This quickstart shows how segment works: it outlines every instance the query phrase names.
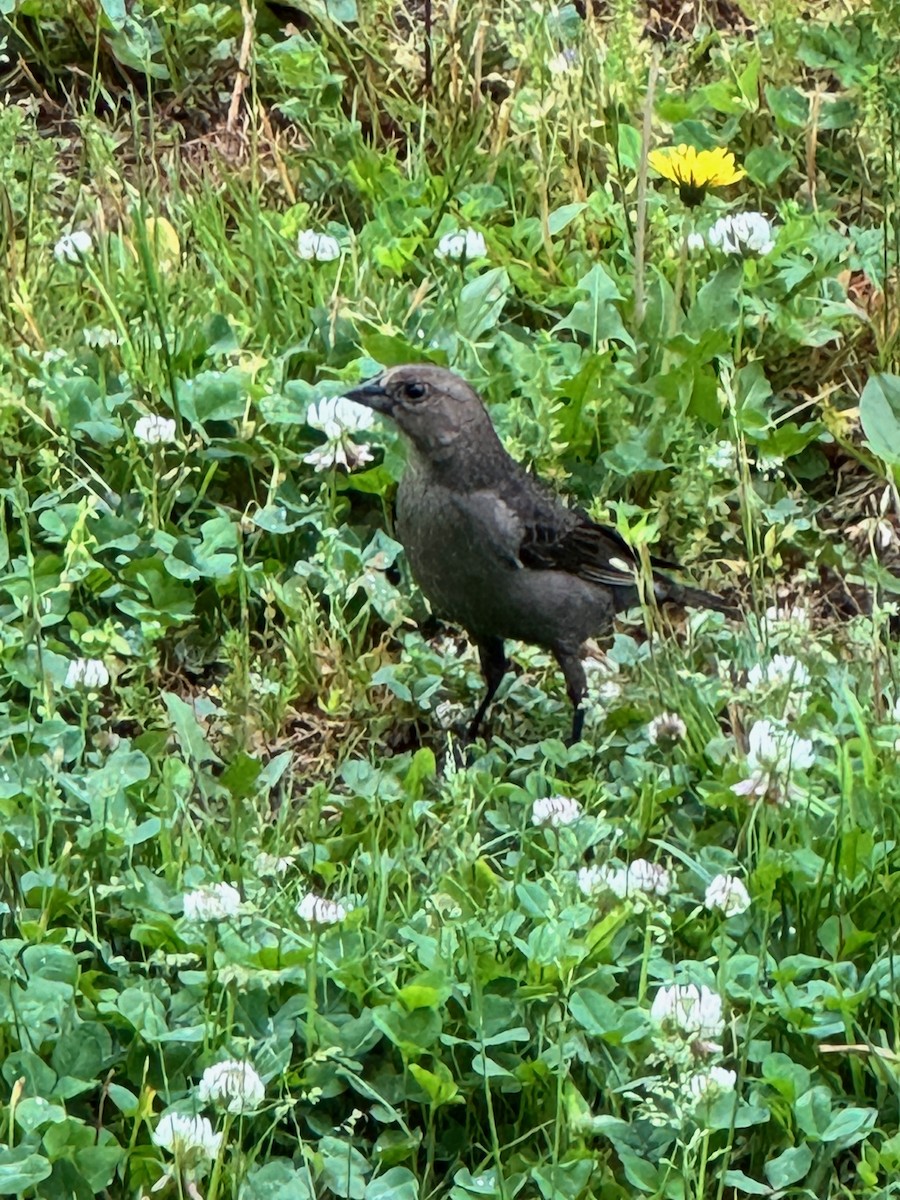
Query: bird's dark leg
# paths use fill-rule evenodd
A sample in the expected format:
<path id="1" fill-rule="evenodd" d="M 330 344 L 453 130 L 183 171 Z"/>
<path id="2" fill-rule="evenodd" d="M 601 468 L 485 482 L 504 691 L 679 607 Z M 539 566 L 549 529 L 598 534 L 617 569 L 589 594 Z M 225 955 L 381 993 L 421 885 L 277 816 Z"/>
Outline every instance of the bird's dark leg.
<path id="1" fill-rule="evenodd" d="M 587 687 L 586 675 L 579 652 L 556 647 L 554 654 L 564 674 L 568 696 L 574 708 L 570 744 L 574 744 L 581 740 L 585 715 L 581 706 Z"/>
<path id="2" fill-rule="evenodd" d="M 487 691 L 476 712 L 466 734 L 466 742 L 473 742 L 477 736 L 482 720 L 508 669 L 509 663 L 505 655 L 503 639 L 491 637 L 477 642 L 481 666 L 486 682 Z"/>

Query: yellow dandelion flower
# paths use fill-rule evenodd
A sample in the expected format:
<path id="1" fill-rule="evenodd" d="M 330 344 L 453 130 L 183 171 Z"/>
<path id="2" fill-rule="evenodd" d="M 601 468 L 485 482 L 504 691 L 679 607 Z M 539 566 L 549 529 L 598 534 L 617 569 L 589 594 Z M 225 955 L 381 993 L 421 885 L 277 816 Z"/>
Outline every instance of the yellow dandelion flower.
<path id="1" fill-rule="evenodd" d="M 692 146 L 682 144 L 676 147 L 668 147 L 653 151 L 649 155 L 649 164 L 662 176 L 678 185 L 681 197 L 685 204 L 692 206 L 699 204 L 710 187 L 725 187 L 745 177 L 746 172 L 736 164 L 733 153 L 722 148 L 698 151 Z"/>

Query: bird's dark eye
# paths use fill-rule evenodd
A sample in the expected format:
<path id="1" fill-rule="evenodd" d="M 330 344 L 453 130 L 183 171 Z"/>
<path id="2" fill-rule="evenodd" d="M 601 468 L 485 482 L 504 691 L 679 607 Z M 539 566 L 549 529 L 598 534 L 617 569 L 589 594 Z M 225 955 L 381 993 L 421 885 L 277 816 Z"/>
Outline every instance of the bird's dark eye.
<path id="1" fill-rule="evenodd" d="M 426 393 L 426 388 L 423 384 L 411 382 L 404 385 L 404 393 L 406 398 L 413 400 L 418 400 L 423 398 Z"/>

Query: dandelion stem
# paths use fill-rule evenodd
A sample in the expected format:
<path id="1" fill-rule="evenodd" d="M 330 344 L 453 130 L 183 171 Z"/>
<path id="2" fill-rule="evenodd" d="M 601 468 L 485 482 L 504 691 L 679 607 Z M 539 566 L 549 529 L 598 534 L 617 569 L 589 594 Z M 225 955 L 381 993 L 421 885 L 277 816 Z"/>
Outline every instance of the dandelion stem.
<path id="1" fill-rule="evenodd" d="M 659 70 L 659 47 L 654 47 L 649 72 L 643 115 L 641 154 L 639 165 L 637 186 L 636 225 L 634 241 L 634 326 L 637 330 L 643 322 L 645 302 L 644 273 L 645 267 L 647 177 L 652 127 L 653 104 Z"/>

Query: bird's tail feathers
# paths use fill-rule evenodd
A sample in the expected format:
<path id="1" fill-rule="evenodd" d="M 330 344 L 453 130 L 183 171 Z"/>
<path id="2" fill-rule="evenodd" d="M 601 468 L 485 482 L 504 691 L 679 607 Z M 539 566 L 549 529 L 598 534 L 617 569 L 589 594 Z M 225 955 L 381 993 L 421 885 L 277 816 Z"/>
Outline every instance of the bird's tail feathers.
<path id="1" fill-rule="evenodd" d="M 654 592 L 658 602 L 669 601 L 685 607 L 705 608 L 736 616 L 739 610 L 732 604 L 715 594 L 699 588 L 683 585 L 667 579 L 656 579 L 654 583 Z"/>

